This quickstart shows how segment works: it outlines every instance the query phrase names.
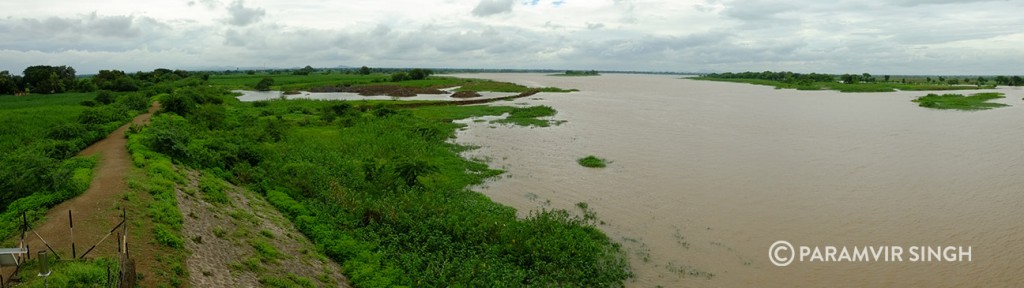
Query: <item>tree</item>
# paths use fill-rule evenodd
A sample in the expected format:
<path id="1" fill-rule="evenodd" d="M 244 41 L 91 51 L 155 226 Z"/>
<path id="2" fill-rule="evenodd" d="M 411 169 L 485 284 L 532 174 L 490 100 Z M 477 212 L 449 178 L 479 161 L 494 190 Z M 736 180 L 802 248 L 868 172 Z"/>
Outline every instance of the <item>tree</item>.
<path id="1" fill-rule="evenodd" d="M 359 70 L 359 74 L 363 75 L 367 75 L 371 74 L 371 70 L 370 68 L 366 66 L 361 66 Z"/>
<path id="2" fill-rule="evenodd" d="M 14 94 L 18 91 L 17 83 L 15 79 L 9 72 L 10 71 L 0 71 L 0 95 Z"/>
<path id="3" fill-rule="evenodd" d="M 988 80 L 984 77 L 979 76 L 976 80 L 976 85 L 980 86 L 985 84 Z"/>
<path id="4" fill-rule="evenodd" d="M 94 97 L 95 102 L 105 104 L 110 104 L 114 102 L 115 101 L 115 97 L 111 91 L 107 90 L 100 90 L 97 94 L 95 98 Z"/>
<path id="5" fill-rule="evenodd" d="M 404 72 L 395 72 L 391 74 L 391 81 L 394 82 L 399 82 L 410 79 L 408 73 Z"/>
<path id="6" fill-rule="evenodd" d="M 255 85 L 255 89 L 259 91 L 269 91 L 271 86 L 273 85 L 273 78 L 269 77 L 265 77 Z"/>
<path id="7" fill-rule="evenodd" d="M 293 74 L 296 75 L 308 75 L 315 71 L 315 69 L 308 65 L 303 68 L 295 71 Z"/>
<path id="8" fill-rule="evenodd" d="M 1011 77 L 1009 82 L 1008 85 L 1011 86 L 1019 86 L 1024 85 L 1024 78 L 1023 78 L 1020 76 L 1015 76 Z"/>
<path id="9" fill-rule="evenodd" d="M 996 83 L 1000 85 L 1006 85 L 1008 84 L 1010 79 L 1008 77 L 1004 76 L 997 76 L 995 79 Z"/>
<path id="10" fill-rule="evenodd" d="M 887 82 L 889 82 L 890 78 L 890 75 L 885 75 L 884 77 L 884 81 Z"/>
<path id="11" fill-rule="evenodd" d="M 433 74 L 433 71 L 429 69 L 424 69 L 416 68 L 409 71 L 408 74 L 410 80 L 422 80 Z"/>
<path id="12" fill-rule="evenodd" d="M 98 89 L 124 92 L 133 91 L 137 91 L 138 87 L 133 79 L 124 72 L 119 70 L 100 70 L 96 75 L 92 77 L 92 81 Z"/>
<path id="13" fill-rule="evenodd" d="M 861 80 L 865 82 L 875 82 L 875 80 L 870 73 L 863 73 L 862 76 Z"/>
<path id="14" fill-rule="evenodd" d="M 841 79 L 844 83 L 849 84 L 854 84 L 859 83 L 859 80 L 857 75 L 847 74 L 845 74 L 841 76 Z"/>
<path id="15" fill-rule="evenodd" d="M 33 91 L 40 93 L 62 93 L 70 90 L 75 87 L 75 70 L 68 66 L 54 66 L 38 65 L 28 67 L 23 71 L 25 86 Z"/>

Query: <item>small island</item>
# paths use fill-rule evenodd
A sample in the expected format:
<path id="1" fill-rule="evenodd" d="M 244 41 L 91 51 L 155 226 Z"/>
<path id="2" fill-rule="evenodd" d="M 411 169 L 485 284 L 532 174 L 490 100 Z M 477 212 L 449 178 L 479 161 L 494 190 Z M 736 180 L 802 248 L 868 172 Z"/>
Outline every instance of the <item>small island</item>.
<path id="1" fill-rule="evenodd" d="M 568 70 L 561 74 L 552 74 L 549 76 L 598 76 L 602 75 L 597 71 L 595 70 L 585 71 L 580 71 Z"/>
<path id="2" fill-rule="evenodd" d="M 959 94 L 945 94 L 941 95 L 933 94 L 922 96 L 912 101 L 918 103 L 920 107 L 939 109 L 951 109 L 967 111 L 978 110 L 984 110 L 1001 107 L 1010 106 L 1002 103 L 993 103 L 987 102 L 988 100 L 1004 98 L 1003 93 L 989 93 L 978 93 L 970 96 L 966 96 Z"/>
<path id="3" fill-rule="evenodd" d="M 720 73 L 707 74 L 687 79 L 742 83 L 771 86 L 778 89 L 815 90 L 834 90 L 842 92 L 894 92 L 899 90 L 906 91 L 930 91 L 992 89 L 999 85 L 1015 86 L 1024 85 L 1024 80 L 1019 76 L 999 76 L 992 78 L 981 76 L 898 76 L 886 75 L 879 77 L 867 73 L 838 75 L 819 73 L 797 73 L 786 71 L 775 72 L 771 71 L 762 72 Z"/>
<path id="4" fill-rule="evenodd" d="M 593 155 L 588 156 L 583 158 L 578 159 L 577 162 L 582 166 L 590 168 L 601 168 L 606 167 L 606 160 L 602 158 L 597 157 Z"/>

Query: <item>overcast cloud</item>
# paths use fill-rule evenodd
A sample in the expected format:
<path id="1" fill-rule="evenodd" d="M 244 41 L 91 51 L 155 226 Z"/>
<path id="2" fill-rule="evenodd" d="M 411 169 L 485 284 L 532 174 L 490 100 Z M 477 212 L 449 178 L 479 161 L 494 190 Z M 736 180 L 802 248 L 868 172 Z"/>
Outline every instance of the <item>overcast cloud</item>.
<path id="1" fill-rule="evenodd" d="M 213 67 L 334 67 L 338 66 L 409 67 L 586 69 L 698 72 L 785 70 L 804 72 L 899 74 L 1024 74 L 1024 0 L 966 0 L 824 1 L 710 0 L 688 1 L 658 0 L 409 0 L 381 1 L 365 0 L 331 1 L 210 0 L 96 1 L 37 0 L 0 2 L 0 69 L 20 74 L 27 65 L 71 65 L 81 73 L 94 73 L 99 69 L 150 70 L 157 68 L 190 69 Z"/>

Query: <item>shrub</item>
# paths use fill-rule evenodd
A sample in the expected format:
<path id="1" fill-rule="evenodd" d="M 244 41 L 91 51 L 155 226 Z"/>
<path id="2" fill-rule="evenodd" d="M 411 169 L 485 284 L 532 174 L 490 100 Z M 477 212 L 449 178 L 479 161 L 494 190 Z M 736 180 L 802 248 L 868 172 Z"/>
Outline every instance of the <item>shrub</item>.
<path id="1" fill-rule="evenodd" d="M 578 159 L 577 162 L 582 166 L 592 168 L 601 168 L 606 167 L 606 161 L 593 155 L 588 156 L 583 158 Z"/>

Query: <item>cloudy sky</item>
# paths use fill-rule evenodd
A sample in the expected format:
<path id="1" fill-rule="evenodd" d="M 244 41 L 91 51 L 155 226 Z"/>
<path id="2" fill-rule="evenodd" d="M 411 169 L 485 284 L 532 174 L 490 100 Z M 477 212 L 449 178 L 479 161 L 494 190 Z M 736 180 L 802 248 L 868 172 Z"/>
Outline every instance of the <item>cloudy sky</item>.
<path id="1" fill-rule="evenodd" d="M 701 72 L 783 70 L 806 72 L 894 74 L 1024 74 L 1024 0 L 891 0 L 887 1 L 815 0 L 418 0 L 273 1 L 269 0 L 35 0 L 0 2 L 0 69 L 20 73 L 27 65 L 73 65 L 81 75 L 103 69 L 135 71 L 158 68 L 191 69 L 210 67 L 333 67 L 337 66 L 584 69 Z"/>

